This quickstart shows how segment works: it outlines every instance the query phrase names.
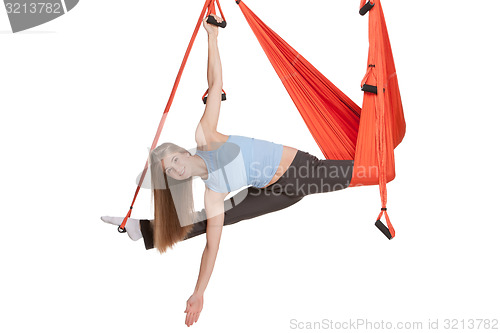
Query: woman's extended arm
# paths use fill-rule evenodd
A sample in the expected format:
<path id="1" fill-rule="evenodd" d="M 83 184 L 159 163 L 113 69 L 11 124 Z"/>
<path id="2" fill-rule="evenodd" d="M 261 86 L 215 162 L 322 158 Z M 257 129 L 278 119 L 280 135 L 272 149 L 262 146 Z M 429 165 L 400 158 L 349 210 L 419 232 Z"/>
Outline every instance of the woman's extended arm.
<path id="1" fill-rule="evenodd" d="M 186 316 L 185 324 L 189 326 L 196 322 L 203 307 L 203 295 L 208 283 L 214 267 L 219 247 L 222 229 L 224 222 L 224 198 L 228 193 L 217 193 L 207 189 L 205 193 L 205 205 L 207 216 L 207 225 L 206 236 L 207 242 L 203 252 L 198 279 L 192 296 L 188 299 L 185 312 Z"/>
<path id="2" fill-rule="evenodd" d="M 222 85 L 222 67 L 217 43 L 218 27 L 207 23 L 205 18 L 203 24 L 208 34 L 208 53 L 207 76 L 208 84 L 209 88 L 208 92 L 206 105 L 204 113 L 196 130 L 196 141 L 205 142 L 209 141 L 208 138 L 212 136 L 216 131 L 219 115 L 221 103 Z M 223 21 L 219 17 L 215 17 L 217 21 Z"/>
<path id="3" fill-rule="evenodd" d="M 207 78 L 209 90 L 214 87 L 220 87 L 222 90 L 222 68 L 218 46 L 217 42 L 218 34 L 218 26 L 209 25 L 207 22 L 208 44 L 208 51 L 207 74 Z"/>

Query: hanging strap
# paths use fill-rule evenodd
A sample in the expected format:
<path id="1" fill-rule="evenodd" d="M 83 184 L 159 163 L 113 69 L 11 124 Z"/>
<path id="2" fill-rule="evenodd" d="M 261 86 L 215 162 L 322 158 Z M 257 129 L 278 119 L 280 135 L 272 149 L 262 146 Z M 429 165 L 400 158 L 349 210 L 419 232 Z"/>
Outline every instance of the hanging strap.
<path id="1" fill-rule="evenodd" d="M 397 107 L 389 104 L 386 99 L 391 100 L 390 95 L 391 91 L 385 91 L 388 84 L 387 74 L 387 70 L 389 63 L 393 62 L 392 53 L 386 49 L 386 45 L 390 45 L 384 20 L 380 0 L 368 0 L 365 5 L 365 0 L 361 0 L 360 8 L 361 6 L 360 14 L 363 15 L 370 10 L 369 19 L 369 44 L 368 69 L 366 74 L 362 81 L 362 90 L 365 92 L 364 99 L 370 99 L 374 108 L 375 120 L 375 151 L 378 163 L 378 181 L 382 208 L 376 220 L 375 225 L 389 240 L 395 237 L 395 231 L 390 221 L 387 211 L 387 169 L 390 164 L 389 158 L 389 154 L 393 152 L 394 144 L 390 142 L 394 139 L 387 132 L 387 122 L 392 123 L 391 115 Z M 387 226 L 380 220 L 384 215 Z M 376 95 L 368 96 L 367 92 Z M 378 85 L 381 89 L 377 90 Z M 366 112 L 363 108 L 362 112 Z"/>
<path id="2" fill-rule="evenodd" d="M 368 64 L 368 69 L 361 83 L 361 90 L 365 92 L 369 92 L 372 93 L 377 94 L 377 86 L 368 84 L 366 83 L 370 80 L 368 79 L 374 80 L 373 75 L 373 68 L 375 68 L 375 65 L 371 64 L 369 66 Z"/>
<path id="3" fill-rule="evenodd" d="M 202 22 L 205 17 L 211 14 L 215 14 L 214 0 L 206 0 L 191 38 L 179 70 L 172 90 L 158 127 L 157 131 L 152 144 L 151 145 L 151 151 L 155 148 L 157 144 L 167 116 L 171 106 L 177 89 L 188 58 Z M 148 168 L 148 162 L 147 160 L 137 187 L 131 204 L 129 210 L 120 226 L 118 227 L 118 231 L 122 233 L 126 232 L 125 226 L 128 219 L 131 215 L 132 209 L 139 192 Z M 219 1 L 215 0 L 219 8 L 222 18 L 225 19 L 220 7 Z"/>
<path id="4" fill-rule="evenodd" d="M 387 213 L 387 208 L 383 207 L 382 209 L 381 207 L 381 212 L 379 214 L 376 222 L 375 225 L 389 240 L 393 238 L 395 235 L 395 231 L 390 221 L 389 217 Z M 383 224 L 381 220 L 380 219 L 384 213 L 385 217 L 388 227 L 387 227 Z"/>
<path id="5" fill-rule="evenodd" d="M 208 18 L 207 23 L 209 23 L 218 26 L 222 28 L 225 28 L 227 24 L 220 5 L 219 0 L 216 0 L 217 6 L 219 10 L 221 16 L 223 20 L 223 22 L 219 23 L 212 17 L 208 15 L 216 15 L 215 7 L 215 3 L 213 2 L 210 3 L 208 7 L 208 12 L 207 14 Z"/>

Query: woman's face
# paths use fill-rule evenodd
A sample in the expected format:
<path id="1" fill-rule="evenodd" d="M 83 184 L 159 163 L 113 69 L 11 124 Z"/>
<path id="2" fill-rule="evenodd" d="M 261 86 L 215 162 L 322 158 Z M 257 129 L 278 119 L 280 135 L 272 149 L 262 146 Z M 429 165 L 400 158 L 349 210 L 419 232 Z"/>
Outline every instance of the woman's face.
<path id="1" fill-rule="evenodd" d="M 177 180 L 184 180 L 189 178 L 192 176 L 192 172 L 190 160 L 193 157 L 188 153 L 174 153 L 166 156 L 162 161 L 163 166 L 165 171 L 168 176 L 173 178 Z"/>

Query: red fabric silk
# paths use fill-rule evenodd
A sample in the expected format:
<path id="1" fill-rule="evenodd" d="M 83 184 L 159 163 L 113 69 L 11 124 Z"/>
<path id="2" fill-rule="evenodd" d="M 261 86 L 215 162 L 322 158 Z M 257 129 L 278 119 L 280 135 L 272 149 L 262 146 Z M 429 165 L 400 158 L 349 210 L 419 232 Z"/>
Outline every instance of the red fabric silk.
<path id="1" fill-rule="evenodd" d="M 369 13 L 369 49 L 367 71 L 361 83 L 378 87 L 378 94 L 365 92 L 362 110 L 327 79 L 313 66 L 257 17 L 243 2 L 239 2 L 239 7 L 305 122 L 325 157 L 329 159 L 354 159 L 354 171 L 350 186 L 379 185 L 382 207 L 386 209 L 387 197 L 386 183 L 395 178 L 394 149 L 403 139 L 405 132 L 405 122 L 392 52 L 380 0 L 370 0 L 374 6 Z M 385 210 L 384 212 L 389 229 L 393 238 L 395 233 Z M 362 0 L 360 7 L 364 6 L 366 0 Z"/>
<path id="2" fill-rule="evenodd" d="M 359 117 L 361 110 L 355 103 L 334 85 L 312 65 L 263 22 L 241 1 L 239 7 L 279 77 L 325 157 L 329 159 L 336 159 L 343 160 L 354 159 L 356 142 L 359 124 Z"/>

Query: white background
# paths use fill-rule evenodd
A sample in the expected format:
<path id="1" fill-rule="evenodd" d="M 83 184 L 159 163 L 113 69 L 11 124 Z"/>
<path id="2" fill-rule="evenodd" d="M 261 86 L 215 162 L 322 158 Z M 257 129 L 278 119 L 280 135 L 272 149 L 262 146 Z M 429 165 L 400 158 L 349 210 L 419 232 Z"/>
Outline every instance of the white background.
<path id="1" fill-rule="evenodd" d="M 455 319 L 500 319 L 499 252 L 498 174 L 499 110 L 498 1 L 414 1 L 384 0 L 383 4 L 397 69 L 407 125 L 407 135 L 395 152 L 397 178 L 388 185 L 388 211 L 398 236 L 389 242 L 373 225 L 380 208 L 378 187 L 372 186 L 310 196 L 288 209 L 224 228 L 217 262 L 205 295 L 205 305 L 198 322 L 189 330 L 226 332 L 293 331 L 289 321 L 344 321 L 366 319 L 374 322 L 421 321 Z M 135 191 L 135 178 L 143 167 L 203 1 L 86 1 L 60 18 L 25 32 L 12 34 L 5 11 L 0 9 L 0 126 L 1 150 L 0 331 L 5 332 L 178 332 L 184 329 L 184 309 L 195 285 L 205 240 L 203 235 L 179 244 L 165 255 L 144 250 L 142 241 L 134 242 L 100 220 L 101 215 L 125 216 Z M 221 0 L 228 27 L 218 33 L 227 101 L 223 103 L 219 128 L 222 133 L 252 136 L 292 146 L 323 157 L 234 1 Z M 358 104 L 363 100 L 359 85 L 365 71 L 368 44 L 367 18 L 358 15 L 358 1 L 280 1 L 248 0 L 246 5 Z M 172 141 L 189 148 L 194 148 L 194 129 L 204 109 L 200 98 L 206 89 L 206 32 L 200 31 L 159 142 Z M 151 218 L 150 191 L 141 190 L 132 217 Z M 204 186 L 198 179 L 197 194 Z"/>

